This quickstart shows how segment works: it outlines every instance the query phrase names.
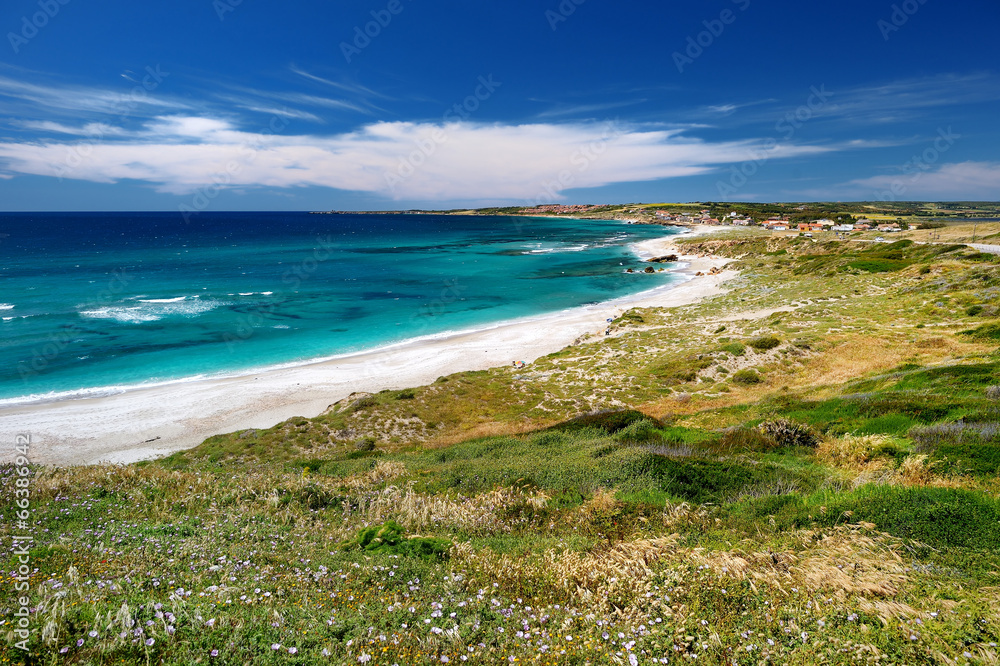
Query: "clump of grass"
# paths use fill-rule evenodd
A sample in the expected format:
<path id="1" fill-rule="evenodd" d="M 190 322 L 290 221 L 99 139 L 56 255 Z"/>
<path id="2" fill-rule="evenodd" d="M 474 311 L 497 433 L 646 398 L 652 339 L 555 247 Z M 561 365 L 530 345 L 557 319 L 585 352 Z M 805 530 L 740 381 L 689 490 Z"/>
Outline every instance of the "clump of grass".
<path id="1" fill-rule="evenodd" d="M 772 438 L 780 447 L 802 447 L 815 448 L 819 442 L 815 433 L 807 426 L 783 418 L 771 421 L 766 421 L 759 426 L 762 433 Z"/>
<path id="2" fill-rule="evenodd" d="M 753 452 L 771 451 L 779 447 L 775 439 L 760 429 L 746 426 L 737 426 L 723 431 L 717 446 L 724 451 L 738 452 L 742 451 Z"/>
<path id="3" fill-rule="evenodd" d="M 749 341 L 747 344 L 759 352 L 767 351 L 776 347 L 781 344 L 780 340 L 776 337 L 772 336 L 760 336 Z"/>
<path id="4" fill-rule="evenodd" d="M 841 437 L 828 437 L 819 442 L 816 448 L 817 458 L 825 461 L 832 465 L 849 469 L 853 471 L 870 471 L 874 468 L 883 468 L 899 453 L 900 449 L 892 438 L 886 435 L 848 435 Z"/>

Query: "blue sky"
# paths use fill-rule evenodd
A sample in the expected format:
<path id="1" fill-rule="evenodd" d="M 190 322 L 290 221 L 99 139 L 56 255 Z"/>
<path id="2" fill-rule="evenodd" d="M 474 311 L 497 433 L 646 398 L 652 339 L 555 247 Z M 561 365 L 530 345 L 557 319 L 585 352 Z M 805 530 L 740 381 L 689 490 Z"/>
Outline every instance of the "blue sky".
<path id="1" fill-rule="evenodd" d="M 0 14 L 0 210 L 279 210 L 433 208 L 554 202 L 882 200 L 1000 200 L 1000 51 L 997 47 L 1000 7 L 995 0 L 807 3 L 720 0 L 711 2 L 622 4 L 598 0 L 475 2 L 408 0 L 264 2 L 260 0 L 175 0 L 169 3 L 66 0 L 6 0 Z"/>

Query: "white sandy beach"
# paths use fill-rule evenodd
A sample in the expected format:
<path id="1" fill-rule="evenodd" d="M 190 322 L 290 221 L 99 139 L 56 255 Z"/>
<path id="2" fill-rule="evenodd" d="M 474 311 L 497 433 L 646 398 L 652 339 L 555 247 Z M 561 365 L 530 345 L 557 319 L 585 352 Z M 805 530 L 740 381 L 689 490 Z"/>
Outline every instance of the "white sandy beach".
<path id="1" fill-rule="evenodd" d="M 736 275 L 733 270 L 694 278 L 694 273 L 724 266 L 727 260 L 713 257 L 679 256 L 688 266 L 675 272 L 691 278 L 684 282 L 638 295 L 525 320 L 502 323 L 493 328 L 403 344 L 390 348 L 232 378 L 213 378 L 131 390 L 113 396 L 22 405 L 0 408 L 0 439 L 8 443 L 0 454 L 0 463 L 12 460 L 16 435 L 30 434 L 30 459 L 36 463 L 62 466 L 102 462 L 125 463 L 157 457 L 195 446 L 211 435 L 249 428 L 267 428 L 293 416 L 313 417 L 352 392 L 370 392 L 424 385 L 451 373 L 508 365 L 518 360 L 527 362 L 559 350 L 585 335 L 602 335 L 606 318 L 618 316 L 630 307 L 676 307 L 722 292 L 721 284 Z M 674 236 L 642 243 L 634 247 L 642 258 L 675 253 Z M 718 227 L 694 227 L 690 233 L 710 233 Z"/>

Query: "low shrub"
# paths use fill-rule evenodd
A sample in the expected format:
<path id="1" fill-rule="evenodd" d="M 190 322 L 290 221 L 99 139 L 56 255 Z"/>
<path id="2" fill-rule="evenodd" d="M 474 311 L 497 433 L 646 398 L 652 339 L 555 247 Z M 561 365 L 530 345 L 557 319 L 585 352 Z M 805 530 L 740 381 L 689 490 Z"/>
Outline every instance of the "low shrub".
<path id="1" fill-rule="evenodd" d="M 846 267 L 862 271 L 871 273 L 894 272 L 910 266 L 910 262 L 904 260 L 882 259 L 866 259 L 853 261 L 848 263 Z"/>
<path id="2" fill-rule="evenodd" d="M 658 441 L 662 439 L 661 433 L 656 429 L 656 425 L 648 418 L 634 421 L 624 428 L 618 431 L 613 437 L 620 442 L 643 442 Z"/>
<path id="3" fill-rule="evenodd" d="M 773 336 L 762 336 L 753 339 L 748 342 L 749 346 L 758 351 L 766 351 L 774 348 L 780 345 L 780 340 Z"/>
<path id="4" fill-rule="evenodd" d="M 934 547 L 951 546 L 995 549 L 1000 540 L 1000 501 L 974 491 L 931 487 L 907 487 L 878 485 L 864 487 L 846 496 L 835 498 L 826 504 L 826 513 L 811 516 L 822 522 L 833 523 L 843 520 L 846 513 L 852 522 L 865 521 L 874 523 L 878 528 L 898 537 L 914 539 Z"/>
<path id="5" fill-rule="evenodd" d="M 745 354 L 746 348 L 743 344 L 737 342 L 733 342 L 721 346 L 720 349 L 733 355 L 737 357 L 743 356 Z"/>
<path id="6" fill-rule="evenodd" d="M 763 382 L 763 378 L 755 371 L 751 369 L 744 369 L 738 371 L 733 374 L 731 379 L 733 383 L 741 385 L 751 385 Z"/>
<path id="7" fill-rule="evenodd" d="M 354 444 L 354 449 L 357 451 L 373 451 L 376 447 L 377 440 L 373 437 L 367 436 L 357 440 Z"/>
<path id="8" fill-rule="evenodd" d="M 819 441 L 815 433 L 807 426 L 793 422 L 787 419 L 779 419 L 762 423 L 759 427 L 761 432 L 770 437 L 781 447 L 804 447 L 815 448 Z"/>
<path id="9" fill-rule="evenodd" d="M 354 412 L 356 412 L 378 405 L 378 400 L 373 396 L 365 396 L 354 402 L 350 409 Z"/>
<path id="10" fill-rule="evenodd" d="M 991 341 L 1000 341 L 1000 323 L 993 323 L 985 324 L 976 328 L 960 332 L 959 334 L 970 337 L 976 340 Z"/>
<path id="11" fill-rule="evenodd" d="M 610 434 L 614 434 L 639 421 L 646 421 L 657 427 L 663 424 L 654 423 L 652 419 L 640 411 L 634 410 L 606 410 L 588 414 L 582 415 L 553 428 L 555 430 L 563 430 L 570 431 L 584 429 L 598 429 Z"/>

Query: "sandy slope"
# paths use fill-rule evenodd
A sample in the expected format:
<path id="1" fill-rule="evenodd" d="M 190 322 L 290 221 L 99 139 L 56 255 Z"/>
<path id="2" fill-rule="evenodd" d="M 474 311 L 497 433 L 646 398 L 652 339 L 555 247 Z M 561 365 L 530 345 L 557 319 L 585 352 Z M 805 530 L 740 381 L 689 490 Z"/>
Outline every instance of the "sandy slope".
<path id="1" fill-rule="evenodd" d="M 529 319 L 503 323 L 493 328 L 404 344 L 395 347 L 240 377 L 208 379 L 134 390 L 107 397 L 61 401 L 0 409 L 0 462 L 13 460 L 15 436 L 26 433 L 31 437 L 31 461 L 59 465 L 138 461 L 195 446 L 210 435 L 253 427 L 266 428 L 292 416 L 316 416 L 333 403 L 355 391 L 375 391 L 428 384 L 441 375 L 530 361 L 565 347 L 582 336 L 602 334 L 606 318 L 619 315 L 629 307 L 677 307 L 723 291 L 719 285 L 736 274 L 732 271 L 696 278 L 693 273 L 725 265 L 726 259 L 680 256 L 688 265 L 677 272 L 689 278 L 686 282 L 626 298 Z M 644 258 L 677 252 L 670 237 L 641 243 L 635 249 Z M 690 233 L 710 233 L 718 228 L 697 226 Z"/>

